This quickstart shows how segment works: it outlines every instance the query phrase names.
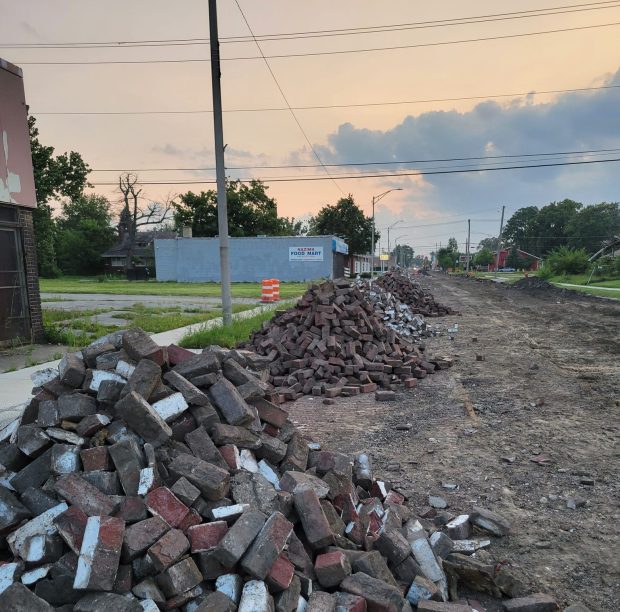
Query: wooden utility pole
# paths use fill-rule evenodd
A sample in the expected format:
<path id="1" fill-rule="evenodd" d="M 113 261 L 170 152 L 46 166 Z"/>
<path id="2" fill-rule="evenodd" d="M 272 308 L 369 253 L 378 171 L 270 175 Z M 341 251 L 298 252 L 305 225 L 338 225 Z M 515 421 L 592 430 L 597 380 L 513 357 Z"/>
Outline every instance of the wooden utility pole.
<path id="1" fill-rule="evenodd" d="M 505 210 L 505 206 L 502 206 L 502 211 L 501 215 L 500 228 L 498 239 L 498 243 L 496 257 L 494 277 L 497 278 L 497 274 L 499 266 L 499 258 L 501 247 L 502 234 L 503 228 L 503 223 Z"/>
<path id="2" fill-rule="evenodd" d="M 216 0 L 208 0 L 210 40 L 211 74 L 213 107 L 217 195 L 221 288 L 221 294 L 224 326 L 232 325 L 232 310 L 231 287 L 229 256 L 229 245 L 226 183 L 224 159 L 224 149 L 221 92 L 221 79 Z"/>

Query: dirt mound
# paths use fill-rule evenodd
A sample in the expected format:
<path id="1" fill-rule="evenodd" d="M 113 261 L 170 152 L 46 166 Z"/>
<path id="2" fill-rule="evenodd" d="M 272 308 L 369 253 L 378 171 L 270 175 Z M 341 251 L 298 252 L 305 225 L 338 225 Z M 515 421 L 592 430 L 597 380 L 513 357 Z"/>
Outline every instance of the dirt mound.
<path id="1" fill-rule="evenodd" d="M 551 291 L 557 291 L 556 287 L 547 281 L 541 278 L 537 277 L 525 277 L 512 284 L 512 288 L 523 289 L 533 289 Z"/>

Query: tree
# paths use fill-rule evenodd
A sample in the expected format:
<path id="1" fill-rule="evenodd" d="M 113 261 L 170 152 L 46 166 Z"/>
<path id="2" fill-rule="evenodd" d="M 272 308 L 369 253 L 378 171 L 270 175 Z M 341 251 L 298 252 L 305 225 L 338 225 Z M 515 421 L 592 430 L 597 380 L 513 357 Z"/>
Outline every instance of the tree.
<path id="1" fill-rule="evenodd" d="M 296 220 L 277 216 L 277 202 L 267 194 L 268 187 L 259 180 L 254 180 L 247 184 L 237 181 L 227 180 L 226 187 L 228 211 L 229 235 L 235 237 L 263 235 L 300 235 L 304 230 L 303 223 Z M 217 194 L 213 189 L 199 194 L 191 192 L 179 196 L 179 202 L 173 203 L 173 218 L 175 226 L 179 230 L 184 226 L 191 226 L 195 237 L 212 237 L 218 235 Z"/>
<path id="2" fill-rule="evenodd" d="M 506 257 L 505 262 L 505 266 L 511 268 L 518 269 L 520 268 L 521 260 L 516 246 L 512 246 Z"/>
<path id="3" fill-rule="evenodd" d="M 483 248 L 478 251 L 474 257 L 474 264 L 480 266 L 488 266 L 494 263 L 495 257 L 494 253 L 488 248 Z"/>
<path id="4" fill-rule="evenodd" d="M 496 253 L 499 243 L 499 239 L 496 237 L 489 237 L 481 240 L 478 245 L 478 251 L 485 249 Z"/>
<path id="5" fill-rule="evenodd" d="M 332 234 L 341 238 L 348 244 L 349 254 L 366 254 L 371 252 L 373 219 L 365 216 L 363 212 L 355 203 L 351 194 L 349 196 L 339 199 L 335 205 L 329 205 L 322 208 L 315 217 L 310 220 L 309 234 L 326 235 Z M 380 236 L 375 227 L 375 245 L 378 241 Z"/>
<path id="6" fill-rule="evenodd" d="M 521 248 L 535 255 L 542 256 L 555 249 L 568 244 L 568 229 L 571 221 L 583 204 L 567 199 L 558 202 L 554 202 L 541 208 L 532 223 L 531 228 L 530 241 L 532 249 Z"/>
<path id="7" fill-rule="evenodd" d="M 561 275 L 580 274 L 586 271 L 589 265 L 588 254 L 584 249 L 569 249 L 566 245 L 552 251 L 549 255 L 546 261 L 546 266 L 556 275 Z"/>
<path id="8" fill-rule="evenodd" d="M 568 246 L 575 248 L 583 248 L 591 254 L 599 250 L 604 241 L 620 233 L 620 207 L 618 203 L 601 203 L 595 205 L 587 206 L 578 211 L 567 224 L 566 231 L 568 237 Z"/>
<path id="9" fill-rule="evenodd" d="M 447 248 L 448 250 L 458 254 L 458 244 L 456 238 L 452 237 L 450 239 L 449 237 Z"/>
<path id="10" fill-rule="evenodd" d="M 58 275 L 59 271 L 56 264 L 55 242 L 56 236 L 56 228 L 52 213 L 52 208 L 48 201 L 62 197 L 76 198 L 82 195 L 85 188 L 89 186 L 87 179 L 90 169 L 79 154 L 73 151 L 54 157 L 54 147 L 42 145 L 38 139 L 39 133 L 34 117 L 28 117 L 28 124 L 36 194 L 38 207 L 33 211 L 33 217 L 39 272 L 42 277 Z"/>
<path id="11" fill-rule="evenodd" d="M 533 252 L 534 247 L 533 242 L 530 236 L 533 236 L 533 224 L 539 212 L 538 208 L 534 206 L 530 206 L 519 209 L 515 212 L 507 222 L 502 233 L 502 242 L 509 244 L 513 244 L 525 251 L 529 252 Z M 497 243 L 493 248 L 497 251 Z"/>
<path id="12" fill-rule="evenodd" d="M 440 266 L 444 269 L 452 268 L 456 267 L 460 254 L 458 250 L 458 243 L 455 237 L 451 237 L 448 241 L 448 245 L 439 249 L 437 253 L 437 260 Z"/>
<path id="13" fill-rule="evenodd" d="M 402 267 L 406 268 L 410 267 L 413 263 L 414 259 L 414 250 L 408 245 L 397 245 L 393 251 L 392 254 L 395 260 L 396 264 Z"/>
<path id="14" fill-rule="evenodd" d="M 140 227 L 165 223 L 171 211 L 171 202 L 169 198 L 163 203 L 152 201 L 143 206 L 139 202 L 143 187 L 139 187 L 139 180 L 136 174 L 127 172 L 119 177 L 119 189 L 122 194 L 124 205 L 120 217 L 120 224 L 123 228 L 128 241 L 127 263 L 129 268 L 133 268 L 134 264 L 133 254 L 135 249 L 137 232 Z"/>
<path id="15" fill-rule="evenodd" d="M 57 245 L 58 263 L 64 274 L 92 274 L 101 271 L 104 266 L 100 255 L 115 242 L 115 231 L 111 224 L 110 204 L 104 196 L 86 195 L 62 203 L 62 214 L 57 223 Z"/>

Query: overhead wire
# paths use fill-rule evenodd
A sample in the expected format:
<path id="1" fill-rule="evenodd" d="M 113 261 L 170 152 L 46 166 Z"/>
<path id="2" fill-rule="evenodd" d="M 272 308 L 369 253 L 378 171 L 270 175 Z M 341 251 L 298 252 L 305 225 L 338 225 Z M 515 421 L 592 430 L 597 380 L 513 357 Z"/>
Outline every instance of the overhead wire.
<path id="1" fill-rule="evenodd" d="M 604 0 L 602 1 L 558 6 L 535 9 L 452 18 L 358 27 L 278 33 L 257 34 L 254 38 L 245 36 L 223 36 L 218 39 L 221 44 L 236 44 L 252 42 L 256 39 L 261 42 L 327 37 L 372 34 L 408 30 L 455 26 L 518 19 L 533 18 L 561 14 L 608 9 L 620 6 L 618 0 Z M 100 48 L 129 48 L 149 46 L 209 45 L 209 38 L 188 38 L 186 39 L 167 39 L 120 41 L 44 43 L 10 43 L 0 44 L 0 48 L 37 49 L 77 49 Z"/>
<path id="2" fill-rule="evenodd" d="M 298 118 L 295 112 L 291 107 L 289 101 L 263 52 L 259 43 L 256 39 L 253 31 L 238 1 L 234 1 L 252 37 L 276 86 L 299 129 L 304 137 L 314 156 L 323 168 L 327 176 L 331 179 L 333 183 L 343 196 L 347 196 L 344 191 L 331 175 L 321 159 Z"/>
<path id="3" fill-rule="evenodd" d="M 461 174 L 479 172 L 504 171 L 523 169 L 568 166 L 616 162 L 620 162 L 620 158 L 592 160 L 585 160 L 566 162 L 558 162 L 543 164 L 531 164 L 515 166 L 493 167 L 483 167 L 472 169 L 462 169 L 423 171 L 396 173 L 366 174 L 357 174 L 346 176 L 338 175 L 339 179 L 359 179 L 415 176 Z M 300 182 L 309 181 L 334 180 L 331 176 L 314 176 L 310 177 L 284 178 L 273 177 L 261 179 L 257 177 L 237 179 L 241 182 L 249 182 L 255 180 L 262 180 L 267 183 L 276 182 Z M 192 185 L 211 184 L 216 182 L 209 180 L 195 180 L 187 181 L 140 181 L 143 185 Z M 92 185 L 116 185 L 116 182 L 93 182 Z"/>
<path id="4" fill-rule="evenodd" d="M 358 49 L 351 49 L 277 54 L 267 55 L 253 56 L 221 57 L 221 61 L 236 61 L 259 60 L 326 56 L 389 51 L 481 42 L 519 38 L 559 33 L 581 31 L 602 28 L 619 26 L 620 22 L 607 23 L 522 33 L 500 35 L 454 40 L 379 47 L 370 47 Z M 134 60 L 106 60 L 84 61 L 17 61 L 18 65 L 79 65 L 160 64 L 203 63 L 210 62 L 210 58 L 189 58 L 187 59 Z"/>

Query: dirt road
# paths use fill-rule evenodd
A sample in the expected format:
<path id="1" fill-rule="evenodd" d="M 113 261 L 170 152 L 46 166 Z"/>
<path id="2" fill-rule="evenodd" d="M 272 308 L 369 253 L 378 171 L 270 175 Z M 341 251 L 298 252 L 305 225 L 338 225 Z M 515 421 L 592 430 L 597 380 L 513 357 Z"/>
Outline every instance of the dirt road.
<path id="1" fill-rule="evenodd" d="M 564 606 L 579 601 L 594 611 L 617 611 L 620 607 L 619 503 L 620 411 L 620 303 L 507 288 L 439 275 L 425 281 L 436 297 L 462 314 L 429 321 L 444 328 L 456 322 L 460 328 L 453 341 L 446 334 L 427 340 L 427 353 L 455 356 L 455 367 L 429 376 L 414 390 L 399 390 L 396 402 L 376 404 L 373 397 L 342 398 L 333 406 L 324 406 L 319 399 L 305 398 L 288 407 L 296 423 L 321 443 L 344 452 L 370 451 L 378 472 L 397 486 L 411 491 L 409 505 L 416 511 L 428 505 L 428 494 L 443 495 L 455 515 L 481 505 L 505 515 L 513 524 L 513 535 L 494 540 L 489 552 L 495 562 L 506 562 L 529 590 L 553 593 Z M 458 484 L 456 493 L 443 488 L 442 484 Z M 463 408 L 467 402 L 473 403 L 473 417 Z M 576 501 L 576 509 L 567 508 L 568 500 Z"/>

